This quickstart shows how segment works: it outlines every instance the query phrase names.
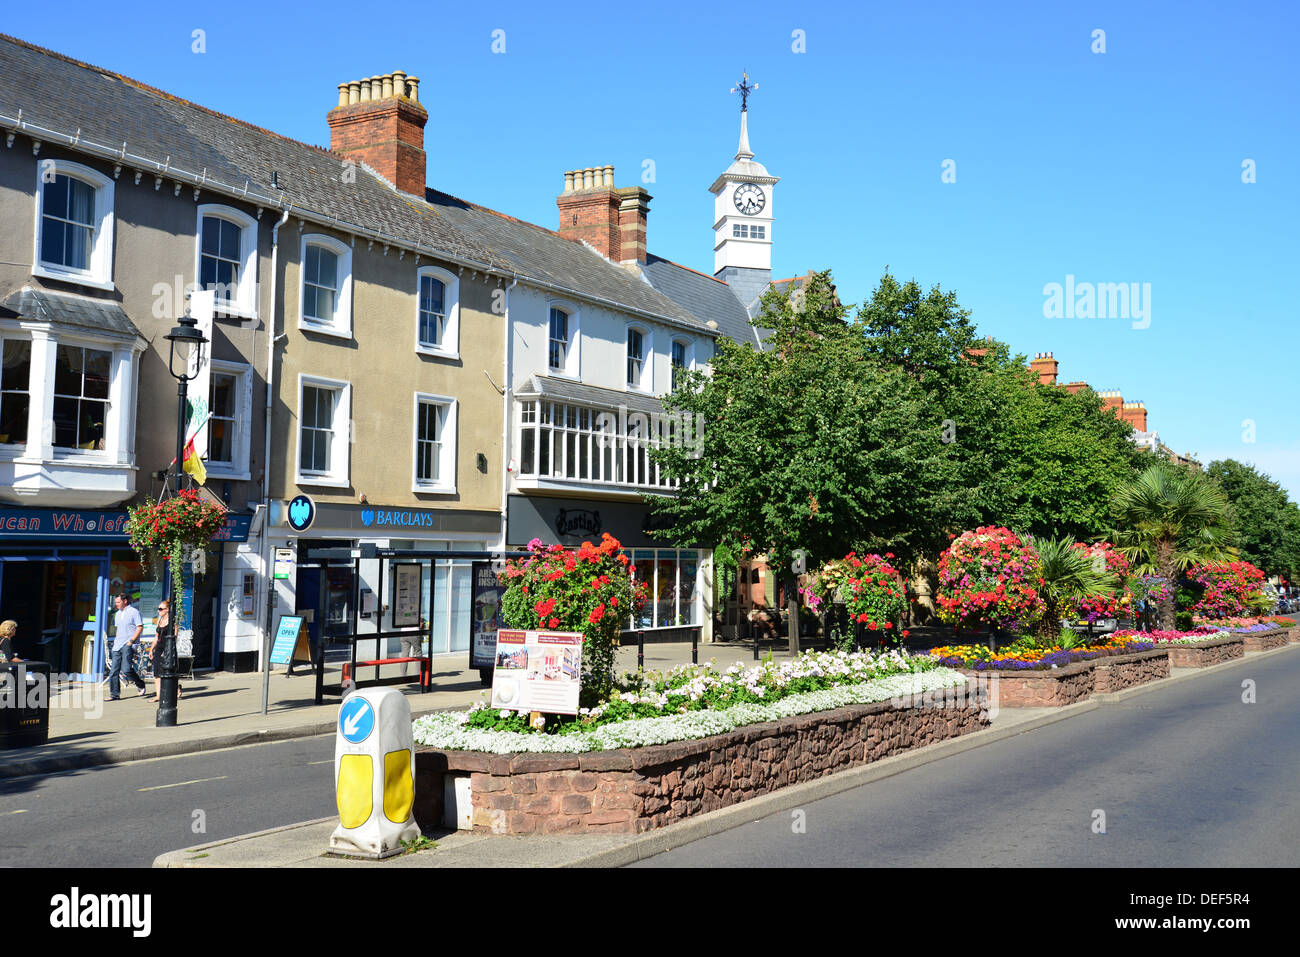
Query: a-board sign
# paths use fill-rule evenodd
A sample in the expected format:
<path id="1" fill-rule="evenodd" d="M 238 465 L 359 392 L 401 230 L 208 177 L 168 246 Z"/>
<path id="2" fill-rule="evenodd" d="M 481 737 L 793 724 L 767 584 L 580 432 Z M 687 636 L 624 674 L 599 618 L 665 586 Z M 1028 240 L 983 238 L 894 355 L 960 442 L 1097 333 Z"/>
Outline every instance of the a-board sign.
<path id="1" fill-rule="evenodd" d="M 306 635 L 303 616 L 282 615 L 279 621 L 272 648 L 270 660 L 272 664 L 290 664 L 291 656 L 296 660 L 308 660 L 299 656 L 301 642 L 299 640 L 300 634 Z"/>
<path id="2" fill-rule="evenodd" d="M 581 673 L 581 658 L 583 637 L 582 633 L 514 630 L 498 630 L 491 699 L 492 707 L 555 714 L 578 714 Z"/>
<path id="3" fill-rule="evenodd" d="M 489 562 L 473 562 L 472 567 L 472 608 L 470 654 L 470 668 L 491 668 L 494 664 L 497 632 L 503 625 L 502 601 L 507 587 L 498 581 L 497 573 Z"/>

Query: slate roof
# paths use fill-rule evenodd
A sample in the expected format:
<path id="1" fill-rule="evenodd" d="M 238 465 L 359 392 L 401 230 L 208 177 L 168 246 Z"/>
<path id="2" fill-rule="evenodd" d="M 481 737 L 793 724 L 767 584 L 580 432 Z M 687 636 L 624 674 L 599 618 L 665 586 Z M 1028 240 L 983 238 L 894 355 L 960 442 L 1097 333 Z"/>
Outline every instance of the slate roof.
<path id="1" fill-rule="evenodd" d="M 624 407 L 630 412 L 658 416 L 665 415 L 661 401 L 643 393 L 621 391 L 586 385 L 571 380 L 535 374 L 514 392 L 517 397 L 530 397 L 537 396 L 543 399 L 577 405 L 615 410 Z"/>
<path id="2" fill-rule="evenodd" d="M 0 318 L 24 318 L 60 324 L 128 337 L 139 336 L 140 332 L 131 321 L 122 307 L 115 302 L 56 293 L 25 287 L 6 298 L 0 306 Z"/>
<path id="3" fill-rule="evenodd" d="M 189 102 L 120 75 L 0 34 L 0 126 L 106 158 L 120 150 L 122 165 L 187 183 L 202 178 L 209 194 L 245 190 L 250 201 L 315 219 L 334 220 L 340 229 L 421 248 L 456 262 L 551 285 L 580 299 L 601 298 L 614 307 L 642 313 L 711 334 L 698 318 L 625 268 L 609 262 L 593 250 L 544 229 L 432 190 L 425 203 L 399 192 L 366 167 L 358 167 L 354 182 L 342 182 L 343 159 L 327 150 L 286 137 Z M 74 146 L 44 131 L 79 138 Z M 277 188 L 271 188 L 271 172 L 277 173 Z"/>
<path id="4" fill-rule="evenodd" d="M 746 309 L 727 283 L 654 255 L 650 253 L 642 271 L 653 287 L 706 322 L 711 319 L 718 323 L 718 332 L 739 344 L 749 344 L 761 349 L 762 341 L 772 330 L 751 325 Z"/>
<path id="5" fill-rule="evenodd" d="M 613 264 L 589 247 L 563 238 L 554 232 L 434 190 L 425 192 L 429 203 L 460 231 L 477 239 L 508 264 L 510 271 L 553 285 L 579 289 L 592 296 L 668 319 L 706 334 L 713 334 L 703 323 L 711 316 L 695 312 L 624 267 Z"/>

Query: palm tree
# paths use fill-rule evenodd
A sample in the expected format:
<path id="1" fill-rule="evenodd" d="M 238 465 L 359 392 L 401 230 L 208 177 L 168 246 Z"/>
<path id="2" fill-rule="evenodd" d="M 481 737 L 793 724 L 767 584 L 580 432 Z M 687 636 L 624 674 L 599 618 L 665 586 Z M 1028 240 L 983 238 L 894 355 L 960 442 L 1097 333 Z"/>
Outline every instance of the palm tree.
<path id="1" fill-rule="evenodd" d="M 1046 610 L 1036 629 L 1041 638 L 1056 638 L 1060 631 L 1060 622 L 1070 609 L 1084 599 L 1113 593 L 1118 584 L 1116 577 L 1102 569 L 1097 568 L 1087 550 L 1072 547 L 1076 544 L 1068 538 L 1045 539 L 1030 539 L 1039 556 L 1043 581 L 1040 591 Z"/>
<path id="2" fill-rule="evenodd" d="M 1174 591 L 1178 576 L 1194 564 L 1232 559 L 1236 551 L 1227 544 L 1231 533 L 1231 512 L 1226 498 L 1204 475 L 1186 468 L 1156 463 L 1131 483 L 1118 489 L 1112 502 L 1112 514 L 1115 524 L 1108 536 L 1121 553 L 1131 561 L 1135 574 L 1155 574 L 1170 582 L 1169 595 L 1157 606 L 1160 629 L 1172 630 L 1175 623 Z"/>

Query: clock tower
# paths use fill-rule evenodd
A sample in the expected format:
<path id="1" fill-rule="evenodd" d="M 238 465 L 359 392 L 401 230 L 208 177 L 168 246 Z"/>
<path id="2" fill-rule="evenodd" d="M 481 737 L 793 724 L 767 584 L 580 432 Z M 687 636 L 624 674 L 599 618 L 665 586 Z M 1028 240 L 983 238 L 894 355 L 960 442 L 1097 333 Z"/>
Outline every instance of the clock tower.
<path id="1" fill-rule="evenodd" d="M 747 126 L 747 99 L 758 84 L 749 85 L 746 73 L 740 84 L 732 92 L 741 92 L 742 103 L 739 147 L 732 164 L 715 181 L 710 188 L 715 197 L 715 277 L 729 284 L 742 303 L 754 314 L 756 308 L 755 301 L 766 291 L 771 279 L 771 254 L 773 211 L 773 187 L 780 179 L 770 175 L 762 164 L 755 161 L 749 145 Z"/>

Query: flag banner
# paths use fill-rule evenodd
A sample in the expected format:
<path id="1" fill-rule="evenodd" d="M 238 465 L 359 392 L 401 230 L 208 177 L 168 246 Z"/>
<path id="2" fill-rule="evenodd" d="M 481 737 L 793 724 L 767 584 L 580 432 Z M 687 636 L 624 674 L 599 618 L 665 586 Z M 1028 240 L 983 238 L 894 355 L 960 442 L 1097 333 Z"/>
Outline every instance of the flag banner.
<path id="1" fill-rule="evenodd" d="M 211 358 L 215 303 L 215 290 L 197 290 L 191 293 L 189 308 L 190 314 L 197 322 L 197 329 L 209 342 L 201 351 L 201 363 L 196 361 L 199 350 L 191 350 L 188 372 L 191 378 L 188 388 L 186 435 L 187 441 L 193 445 L 196 456 L 200 459 L 208 455 L 208 434 L 209 400 L 211 385 Z M 187 446 L 185 471 L 190 472 L 189 462 L 190 454 Z"/>

